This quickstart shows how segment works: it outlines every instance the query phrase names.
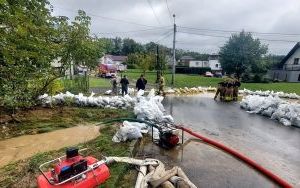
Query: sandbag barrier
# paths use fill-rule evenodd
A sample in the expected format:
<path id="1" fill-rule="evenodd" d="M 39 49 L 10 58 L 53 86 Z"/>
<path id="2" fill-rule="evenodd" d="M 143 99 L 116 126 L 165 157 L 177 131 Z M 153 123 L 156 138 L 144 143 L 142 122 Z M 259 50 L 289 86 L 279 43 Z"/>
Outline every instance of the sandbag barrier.
<path id="1" fill-rule="evenodd" d="M 294 126 L 300 128 L 300 104 L 288 102 L 285 100 L 280 99 L 278 96 L 271 96 L 265 97 L 257 95 L 249 95 L 245 97 L 244 97 L 240 103 L 240 107 L 250 113 L 253 113 L 262 115 L 278 121 L 282 124 L 286 126 Z"/>
<path id="2" fill-rule="evenodd" d="M 239 94 L 252 95 L 266 96 L 264 97 L 271 96 L 276 97 L 276 96 L 281 98 L 294 99 L 300 99 L 300 96 L 295 93 L 285 93 L 281 91 L 277 92 L 272 91 L 268 90 L 264 91 L 258 90 L 254 91 L 246 89 L 242 89 L 244 90 L 239 90 Z"/>
<path id="3" fill-rule="evenodd" d="M 200 87 L 195 87 L 187 88 L 189 87 L 179 88 L 169 89 L 164 92 L 167 94 L 184 95 L 194 95 L 207 92 L 216 92 L 217 90 L 217 88 L 215 87 L 204 87 L 198 86 Z"/>

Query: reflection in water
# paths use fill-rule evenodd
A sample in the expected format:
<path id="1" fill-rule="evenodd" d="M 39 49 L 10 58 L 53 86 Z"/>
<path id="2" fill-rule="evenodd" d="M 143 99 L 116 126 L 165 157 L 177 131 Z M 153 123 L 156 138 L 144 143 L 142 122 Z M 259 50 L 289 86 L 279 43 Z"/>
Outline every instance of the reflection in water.
<path id="1" fill-rule="evenodd" d="M 239 108 L 238 103 L 224 103 L 212 100 L 211 98 L 194 96 L 190 97 L 168 97 L 163 101 L 168 114 L 171 112 L 176 122 L 189 126 L 195 131 L 200 133 L 208 137 L 213 138 L 243 153 L 293 184 L 299 183 L 300 175 L 300 129 L 282 126 L 276 122 L 263 117 L 247 113 Z M 198 142 L 188 141 L 184 146 L 169 151 L 163 150 L 154 145 L 150 144 L 146 145 L 144 149 L 144 153 L 151 153 L 157 158 L 171 165 L 180 165 L 189 176 L 194 183 L 200 187 L 274 187 L 273 183 L 269 181 L 263 176 L 236 159 L 221 151 L 211 146 Z M 190 138 L 185 135 L 186 139 Z"/>

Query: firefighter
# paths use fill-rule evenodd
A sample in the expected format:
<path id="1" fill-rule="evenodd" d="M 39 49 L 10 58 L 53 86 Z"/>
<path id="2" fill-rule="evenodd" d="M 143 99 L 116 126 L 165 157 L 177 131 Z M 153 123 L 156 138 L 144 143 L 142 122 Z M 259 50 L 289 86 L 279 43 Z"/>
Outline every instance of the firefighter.
<path id="1" fill-rule="evenodd" d="M 239 80 L 237 79 L 234 80 L 233 89 L 233 100 L 236 101 L 238 100 L 239 86 L 240 88 L 241 84 Z"/>
<path id="2" fill-rule="evenodd" d="M 164 92 L 165 80 L 162 74 L 161 74 L 159 78 L 159 91 L 158 92 L 160 96 L 161 94 L 164 95 L 165 93 Z"/>
<path id="3" fill-rule="evenodd" d="M 116 77 L 115 77 L 111 79 L 112 89 L 112 93 L 116 95 L 117 95 L 117 81 Z"/>
<path id="4" fill-rule="evenodd" d="M 225 101 L 232 101 L 233 97 L 233 80 L 231 79 L 229 79 L 227 83 L 227 85 L 225 91 Z"/>
<path id="5" fill-rule="evenodd" d="M 214 99 L 215 101 L 220 93 L 220 100 L 222 101 L 223 100 L 222 96 L 223 98 L 224 86 L 224 82 L 223 81 L 218 83 L 218 86 Z"/>

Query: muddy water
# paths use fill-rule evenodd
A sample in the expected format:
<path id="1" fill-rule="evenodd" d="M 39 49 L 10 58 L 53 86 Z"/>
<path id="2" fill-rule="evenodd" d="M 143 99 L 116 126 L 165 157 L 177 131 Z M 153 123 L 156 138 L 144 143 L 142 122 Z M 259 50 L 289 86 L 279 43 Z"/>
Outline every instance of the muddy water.
<path id="1" fill-rule="evenodd" d="M 78 126 L 74 127 L 41 134 L 34 135 L 30 135 L 22 136 L 0 141 L 0 167 L 12 162 L 32 156 L 37 153 L 60 149 L 61 148 L 74 145 L 80 143 L 82 143 L 97 137 L 100 133 L 99 130 L 99 126 L 89 125 L 85 126 L 81 125 L 83 126 Z"/>
<path id="2" fill-rule="evenodd" d="M 168 97 L 163 101 L 168 114 L 172 114 L 177 123 L 182 123 L 194 130 L 204 135 L 217 140 L 241 152 L 255 160 L 260 164 L 294 185 L 300 181 L 300 129 L 284 126 L 267 118 L 257 115 L 248 113 L 240 109 L 238 103 L 224 103 L 212 100 L 212 98 L 206 95 L 201 97 L 197 96 L 187 97 Z M 162 150 L 151 144 L 145 146 L 144 150 L 144 154 L 151 154 L 165 162 L 182 166 L 192 181 L 200 187 L 274 187 L 274 184 L 246 165 L 234 158 L 222 152 L 217 149 L 200 142 L 194 141 L 188 141 L 182 149 L 178 148 L 176 150 L 166 151 Z M 186 141 L 189 137 L 185 134 Z"/>

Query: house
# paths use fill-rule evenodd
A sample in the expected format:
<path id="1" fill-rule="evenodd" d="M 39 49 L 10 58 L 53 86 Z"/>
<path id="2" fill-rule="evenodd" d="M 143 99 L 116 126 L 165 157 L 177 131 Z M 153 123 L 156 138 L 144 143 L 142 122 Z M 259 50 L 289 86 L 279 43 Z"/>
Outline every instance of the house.
<path id="1" fill-rule="evenodd" d="M 222 69 L 221 65 L 219 61 L 219 55 L 217 54 L 213 54 L 208 57 L 208 60 L 203 61 L 199 60 L 195 60 L 195 59 L 189 56 L 183 56 L 180 60 L 180 65 L 182 66 L 186 66 L 190 68 L 202 68 L 207 67 L 211 68 L 212 72 L 218 72 L 222 71 Z"/>
<path id="2" fill-rule="evenodd" d="M 291 50 L 282 60 L 279 65 L 279 66 L 273 69 L 268 72 L 268 76 L 273 80 L 285 81 L 290 82 L 300 82 L 300 42 L 298 42 Z"/>
<path id="3" fill-rule="evenodd" d="M 126 62 L 127 58 L 127 56 L 122 56 L 108 55 L 104 55 L 100 60 L 100 64 L 113 64 L 117 66 L 117 70 L 119 71 L 123 71 L 127 69 L 127 67 L 124 63 Z"/>
<path id="4" fill-rule="evenodd" d="M 219 59 L 219 55 L 217 54 L 213 54 L 209 56 L 208 61 L 209 66 L 213 72 L 217 72 L 222 71 L 221 63 L 220 63 Z"/>
<path id="5" fill-rule="evenodd" d="M 189 62 L 193 60 L 194 60 L 194 58 L 190 56 L 182 56 L 179 61 L 178 64 L 180 66 L 189 66 Z"/>

